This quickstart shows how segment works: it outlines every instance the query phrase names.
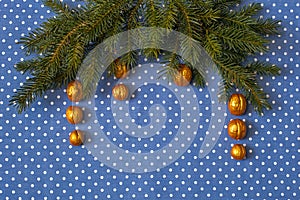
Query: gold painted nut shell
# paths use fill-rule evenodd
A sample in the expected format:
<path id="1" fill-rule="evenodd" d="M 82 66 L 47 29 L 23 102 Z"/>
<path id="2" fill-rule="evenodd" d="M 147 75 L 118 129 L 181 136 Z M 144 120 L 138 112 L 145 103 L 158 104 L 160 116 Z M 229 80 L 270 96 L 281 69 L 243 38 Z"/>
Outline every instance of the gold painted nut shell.
<path id="1" fill-rule="evenodd" d="M 114 86 L 112 90 L 112 95 L 116 100 L 120 100 L 121 101 L 126 100 L 129 94 L 129 90 L 127 86 L 124 84 L 118 84 Z"/>
<path id="2" fill-rule="evenodd" d="M 237 160 L 241 160 L 245 158 L 246 156 L 246 148 L 241 144 L 234 144 L 230 152 L 231 156 L 235 159 Z"/>
<path id="3" fill-rule="evenodd" d="M 69 106 L 66 110 L 66 117 L 67 121 L 71 124 L 76 124 L 80 123 L 83 119 L 83 112 L 81 108 L 77 106 Z"/>
<path id="4" fill-rule="evenodd" d="M 84 138 L 84 133 L 82 131 L 78 130 L 75 130 L 71 132 L 69 136 L 70 145 L 71 143 L 74 146 L 79 146 L 83 144 L 85 137 Z"/>
<path id="5" fill-rule="evenodd" d="M 192 78 L 192 73 L 191 69 L 187 66 L 183 64 L 181 64 L 177 72 L 174 76 L 173 79 L 174 83 L 178 86 L 185 86 L 189 85 L 190 82 Z"/>
<path id="6" fill-rule="evenodd" d="M 232 119 L 228 124 L 227 129 L 228 135 L 232 138 L 237 140 L 242 139 L 246 136 L 246 135 L 247 130 L 246 123 L 240 119 Z"/>
<path id="7" fill-rule="evenodd" d="M 231 114 L 236 115 L 243 115 L 245 113 L 247 105 L 247 102 L 245 96 L 242 94 L 232 94 L 229 100 L 228 107 L 229 110 Z"/>
<path id="8" fill-rule="evenodd" d="M 67 87 L 66 91 L 68 99 L 73 102 L 78 102 L 82 100 L 83 98 L 83 90 L 82 85 L 79 81 L 75 80 L 75 81 L 70 82 Z"/>

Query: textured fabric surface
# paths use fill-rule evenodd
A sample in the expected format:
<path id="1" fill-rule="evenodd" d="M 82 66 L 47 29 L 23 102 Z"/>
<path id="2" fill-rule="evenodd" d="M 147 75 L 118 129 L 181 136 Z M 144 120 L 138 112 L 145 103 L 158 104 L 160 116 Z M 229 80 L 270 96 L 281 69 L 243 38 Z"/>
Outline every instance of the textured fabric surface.
<path id="1" fill-rule="evenodd" d="M 300 199 L 299 177 L 300 111 L 300 98 L 299 85 L 300 67 L 299 44 L 300 36 L 299 25 L 300 4 L 296 1 L 278 0 L 260 0 L 264 7 L 261 17 L 271 17 L 282 21 L 282 35 L 273 37 L 269 46 L 270 52 L 257 58 L 277 64 L 282 69 L 280 77 L 261 77 L 261 84 L 270 97 L 273 109 L 265 112 L 264 116 L 258 116 L 250 104 L 245 115 L 238 117 L 246 122 L 248 130 L 247 137 L 239 142 L 247 147 L 247 158 L 241 161 L 233 160 L 230 155 L 231 146 L 238 142 L 233 140 L 227 135 L 226 124 L 235 117 L 228 112 L 222 133 L 212 151 L 202 159 L 198 157 L 200 147 L 203 142 L 211 114 L 208 89 L 195 89 L 198 105 L 200 109 L 198 131 L 192 143 L 177 160 L 157 171 L 137 174 L 125 172 L 106 166 L 102 161 L 95 158 L 84 146 L 74 147 L 69 144 L 68 135 L 75 128 L 65 119 L 65 109 L 72 104 L 67 98 L 65 88 L 49 91 L 25 112 L 18 115 L 14 108 L 8 106 L 8 102 L 13 93 L 27 77 L 14 70 L 14 64 L 25 58 L 20 46 L 16 44 L 20 37 L 36 27 L 53 14 L 38 0 L 0 0 L 0 40 L 1 48 L 0 63 L 1 67 L 0 82 L 0 199 L 138 199 Z M 144 85 L 135 91 L 133 100 L 128 101 L 130 110 L 129 114 L 135 122 L 141 126 L 147 125 L 151 116 L 151 104 L 159 104 L 164 107 L 167 120 L 161 134 L 153 134 L 149 128 L 150 137 L 137 138 L 119 130 L 110 108 L 111 98 L 111 90 L 117 80 L 104 76 L 99 85 L 99 93 L 96 97 L 97 112 L 99 126 L 106 134 L 107 138 L 120 147 L 131 152 L 146 152 L 164 147 L 175 137 L 175 133 L 182 122 L 178 116 L 180 112 L 180 104 L 168 89 L 160 85 Z M 249 0 L 244 3 L 255 2 Z M 141 62 L 146 62 L 142 57 Z"/>

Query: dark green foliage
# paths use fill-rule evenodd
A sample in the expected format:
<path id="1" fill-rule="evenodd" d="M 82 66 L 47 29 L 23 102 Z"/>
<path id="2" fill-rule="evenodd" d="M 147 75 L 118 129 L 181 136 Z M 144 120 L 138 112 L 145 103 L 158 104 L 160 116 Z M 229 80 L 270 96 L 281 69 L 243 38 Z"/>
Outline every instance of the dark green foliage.
<path id="1" fill-rule="evenodd" d="M 257 111 L 262 114 L 264 108 L 270 109 L 266 94 L 258 84 L 257 76 L 266 75 L 279 75 L 279 68 L 268 63 L 256 62 L 247 62 L 248 56 L 268 51 L 266 46 L 269 41 L 267 35 L 278 34 L 279 22 L 269 19 L 263 19 L 258 16 L 259 12 L 262 8 L 260 4 L 255 3 L 243 7 L 239 6 L 241 0 L 113 0 L 90 0 L 80 8 L 72 8 L 58 0 L 46 0 L 44 4 L 52 9 L 56 16 L 48 20 L 19 41 L 24 47 L 26 54 L 37 54 L 35 58 L 16 64 L 16 70 L 29 73 L 31 77 L 20 87 L 10 101 L 12 105 L 16 106 L 19 113 L 23 111 L 47 90 L 58 88 L 74 79 L 79 68 L 92 45 L 99 44 L 107 38 L 121 32 L 143 26 L 152 27 L 160 27 L 175 30 L 189 36 L 191 40 L 184 41 L 180 46 L 184 53 L 188 55 L 192 44 L 191 39 L 199 41 L 216 64 L 224 80 L 224 89 L 227 96 L 238 88 L 244 93 Z M 167 57 L 168 65 L 163 72 L 172 73 L 172 69 L 176 68 L 179 58 L 171 52 Z M 136 51 L 127 54 L 121 59 L 126 62 L 128 67 L 134 66 L 137 58 Z M 200 86 L 205 86 L 205 79 L 193 68 L 194 74 L 193 81 Z M 142 52 L 148 56 L 158 57 L 161 53 L 159 49 L 146 49 Z M 150 35 L 159 41 L 162 37 L 158 34 Z"/>

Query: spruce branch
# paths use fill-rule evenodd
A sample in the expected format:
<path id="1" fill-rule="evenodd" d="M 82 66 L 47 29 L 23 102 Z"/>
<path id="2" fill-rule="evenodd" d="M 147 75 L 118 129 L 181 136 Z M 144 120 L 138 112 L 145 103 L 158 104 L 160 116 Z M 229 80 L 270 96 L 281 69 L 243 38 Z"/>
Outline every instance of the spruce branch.
<path id="1" fill-rule="evenodd" d="M 145 1 L 143 0 L 138 0 L 135 5 L 134 5 L 132 9 L 131 8 L 129 13 L 128 20 L 128 30 L 130 30 L 134 28 L 140 27 L 141 25 L 139 17 L 141 13 L 139 11 L 140 7 L 141 9 L 142 3 Z"/>
<path id="2" fill-rule="evenodd" d="M 160 27 L 162 23 L 163 19 L 163 17 L 160 7 L 161 9 L 161 1 L 157 0 L 149 0 L 145 2 L 145 17 L 144 24 L 145 26 L 154 27 Z M 152 42 L 151 46 L 157 46 L 157 44 L 161 43 L 162 35 L 157 31 L 153 31 L 153 32 L 149 37 L 153 38 L 149 41 L 153 41 Z M 143 51 L 143 53 L 148 57 L 158 57 L 159 53 L 160 55 L 160 50 L 155 48 L 148 48 Z"/>
<path id="3" fill-rule="evenodd" d="M 266 94 L 258 83 L 257 76 L 272 76 L 280 74 L 279 68 L 272 64 L 260 62 L 247 62 L 248 56 L 269 51 L 266 46 L 269 42 L 269 36 L 279 34 L 280 22 L 272 19 L 259 17 L 259 13 L 264 8 L 258 3 L 241 6 L 242 0 L 207 0 L 203 1 L 191 0 L 89 0 L 80 8 L 72 8 L 67 4 L 58 0 L 45 0 L 44 4 L 56 15 L 43 23 L 39 27 L 21 38 L 19 43 L 24 47 L 25 54 L 31 55 L 37 54 L 34 58 L 17 63 L 16 70 L 29 74 L 30 78 L 20 87 L 9 102 L 16 107 L 20 113 L 24 110 L 47 90 L 58 88 L 74 79 L 81 65 L 90 64 L 86 74 L 86 86 L 97 80 L 99 71 L 96 64 L 99 60 L 89 57 L 94 48 L 108 38 L 122 32 L 143 26 L 150 27 L 159 27 L 179 31 L 189 37 L 178 46 L 185 57 L 190 57 L 194 64 L 201 59 L 192 49 L 196 48 L 193 41 L 200 42 L 217 66 L 219 72 L 224 80 L 223 93 L 227 96 L 237 88 L 244 92 L 248 99 L 259 113 L 271 108 Z M 173 52 L 169 52 L 165 58 L 167 60 L 166 69 L 162 72 L 171 73 L 182 60 L 175 53 L 179 50 L 175 48 Z M 129 68 L 135 66 L 138 56 L 136 50 L 125 54 L 120 59 Z M 196 85 L 205 86 L 205 81 L 201 74 L 197 73 L 201 66 L 193 66 L 187 62 L 193 70 L 193 80 Z M 143 52 L 146 56 L 158 58 L 162 54 L 161 50 L 156 48 L 146 48 Z M 159 31 L 149 36 L 153 42 L 152 46 L 163 43 L 164 37 Z M 113 40 L 106 50 L 113 52 L 115 48 Z M 106 59 L 112 60 L 112 57 Z M 85 57 L 89 59 L 84 61 Z"/>
<path id="4" fill-rule="evenodd" d="M 167 3 L 162 10 L 162 16 L 164 16 L 165 20 L 162 21 L 161 27 L 172 30 L 173 29 L 174 29 L 177 22 L 176 21 L 178 13 L 178 10 L 176 6 L 174 1 L 171 1 Z"/>
<path id="5" fill-rule="evenodd" d="M 67 17 L 71 17 L 73 15 L 72 11 L 73 10 L 69 8 L 68 4 L 65 3 L 61 1 L 57 0 L 47 0 L 43 1 L 44 5 L 52 9 L 50 10 L 56 14 L 61 14 Z"/>
<path id="6" fill-rule="evenodd" d="M 18 90 L 17 88 L 17 94 L 13 96 L 11 100 L 10 101 L 10 105 L 12 105 L 16 107 L 18 111 L 18 113 L 21 113 L 33 103 L 37 98 L 42 96 L 44 93 L 46 91 L 54 88 L 52 84 L 47 84 L 52 81 L 53 81 L 51 75 L 47 74 L 48 73 L 43 73 L 36 77 L 29 78 Z"/>
<path id="7" fill-rule="evenodd" d="M 269 75 L 275 76 L 280 74 L 280 68 L 273 64 L 265 63 L 264 63 L 260 61 L 255 61 L 257 62 L 254 62 L 247 64 L 246 69 L 248 69 L 250 71 L 254 72 L 258 75 L 263 76 L 267 76 L 265 75 L 271 76 Z"/>
<path id="8" fill-rule="evenodd" d="M 213 7 L 217 6 L 223 8 L 224 8 L 224 7 L 228 9 L 238 5 L 241 3 L 241 0 L 212 0 L 208 2 L 213 2 L 211 3 Z"/>
<path id="9" fill-rule="evenodd" d="M 280 22 L 279 20 L 265 19 L 258 18 L 255 23 L 252 24 L 251 27 L 254 31 L 263 35 L 278 35 L 280 32 Z"/>
<path id="10" fill-rule="evenodd" d="M 229 27 L 223 28 L 219 28 L 219 27 L 214 30 L 210 31 L 216 36 L 218 41 L 222 41 L 224 45 L 225 49 L 231 50 L 235 52 L 245 52 L 251 54 L 253 54 L 259 52 L 266 52 L 267 50 L 265 46 L 267 42 L 267 40 L 262 38 L 262 37 L 254 32 L 247 30 L 237 29 L 233 29 Z"/>

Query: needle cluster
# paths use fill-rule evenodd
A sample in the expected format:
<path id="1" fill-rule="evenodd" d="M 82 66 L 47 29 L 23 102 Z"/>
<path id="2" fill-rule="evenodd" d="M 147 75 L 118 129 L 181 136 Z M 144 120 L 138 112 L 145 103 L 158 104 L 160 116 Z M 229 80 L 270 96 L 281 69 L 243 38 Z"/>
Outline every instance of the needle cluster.
<path id="1" fill-rule="evenodd" d="M 48 19 L 37 28 L 21 38 L 20 43 L 27 55 L 34 55 L 34 57 L 16 64 L 16 69 L 23 73 L 29 74 L 29 78 L 16 92 L 10 102 L 21 113 L 33 103 L 37 98 L 42 96 L 47 90 L 59 88 L 75 79 L 79 68 L 91 48 L 108 38 L 121 32 L 144 26 L 149 27 L 160 27 L 180 32 L 199 42 L 211 57 L 224 81 L 224 93 L 228 96 L 237 88 L 241 90 L 259 113 L 263 113 L 264 109 L 271 109 L 267 95 L 259 85 L 257 77 L 265 75 L 278 75 L 280 71 L 275 65 L 259 61 L 249 61 L 248 57 L 268 51 L 269 36 L 278 34 L 279 22 L 271 19 L 260 17 L 259 13 L 263 7 L 257 3 L 241 6 L 241 0 L 88 0 L 80 7 L 72 8 L 68 5 L 58 0 L 45 0 L 44 4 L 52 10 L 54 17 Z M 137 52 L 129 52 L 120 59 L 129 67 L 134 66 L 138 58 Z M 168 61 L 168 68 L 176 67 L 179 57 L 170 53 Z M 205 86 L 205 79 L 194 70 L 194 82 L 201 86 Z M 161 51 L 154 49 L 144 49 L 143 53 L 148 56 L 159 57 Z M 187 41 L 179 46 L 183 49 L 190 49 L 191 42 Z"/>

